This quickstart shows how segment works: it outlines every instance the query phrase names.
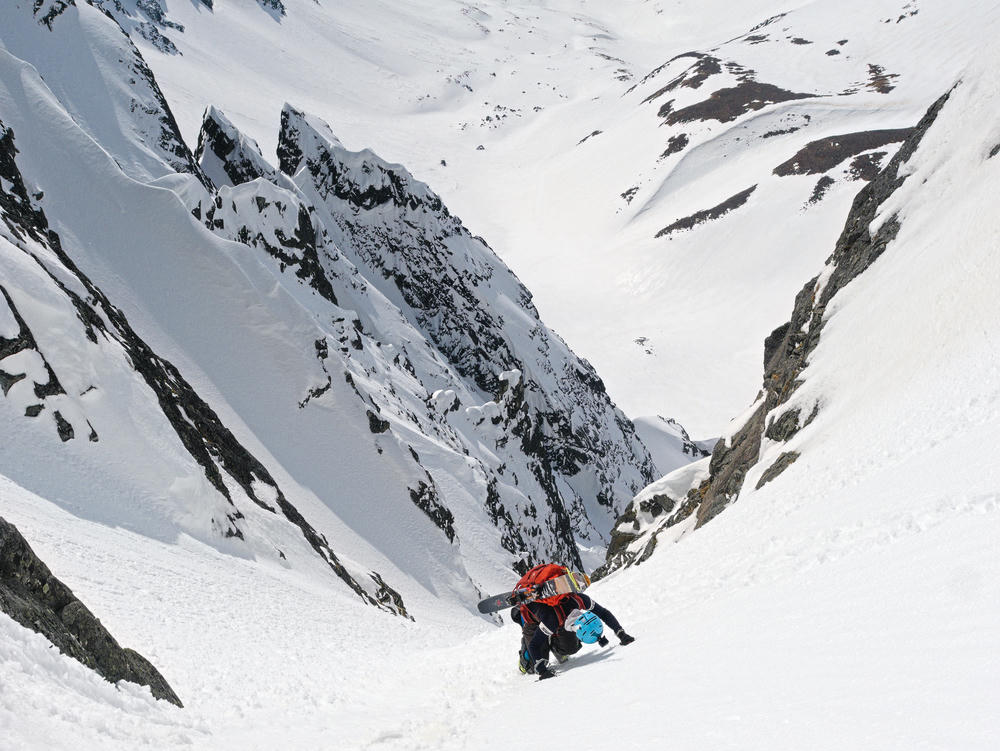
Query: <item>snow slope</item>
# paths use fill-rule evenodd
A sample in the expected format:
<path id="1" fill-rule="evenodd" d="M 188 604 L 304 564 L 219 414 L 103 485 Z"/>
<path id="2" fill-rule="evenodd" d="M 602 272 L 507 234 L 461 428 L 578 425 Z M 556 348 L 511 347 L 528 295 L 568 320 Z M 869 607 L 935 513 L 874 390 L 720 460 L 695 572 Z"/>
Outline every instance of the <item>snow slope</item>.
<path id="1" fill-rule="evenodd" d="M 268 512 L 284 518 L 359 596 L 404 612 L 396 587 L 431 592 L 466 609 L 516 569 L 553 557 L 590 570 L 600 564 L 608 533 L 624 504 L 657 472 L 628 419 L 612 404 L 597 373 L 540 320 L 528 291 L 483 240 L 473 235 L 426 184 L 370 151 L 347 151 L 320 118 L 282 106 L 280 172 L 215 108 L 207 109 L 196 157 L 189 150 L 143 57 L 115 22 L 93 4 L 6 5 L 0 64 L 0 112 L 8 176 L 0 195 L 36 236 L 29 242 L 13 220 L 3 238 L 6 316 L 24 318 L 12 338 L 3 410 L 25 440 L 2 446 L 2 467 L 21 485 L 92 517 L 145 529 L 161 540 L 185 533 L 244 555 L 290 557 L 268 526 Z M 74 458 L 63 473 L 48 470 L 60 450 Z M 57 389 L 59 403 L 39 404 L 39 388 Z"/>
<path id="2" fill-rule="evenodd" d="M 780 177 L 770 173 L 813 140 L 853 133 L 910 127 L 971 58 L 998 21 L 995 3 L 896 0 L 786 3 L 770 0 L 739 3 L 623 0 L 619 2 L 398 2 L 285 0 L 279 16 L 256 3 L 219 1 L 210 9 L 199 2 L 160 5 L 183 30 L 161 27 L 181 54 L 166 54 L 136 35 L 190 143 L 207 105 L 217 106 L 270 157 L 276 146 L 276 114 L 286 101 L 327 121 L 350 150 L 368 147 L 429 183 L 476 234 L 483 235 L 532 291 L 542 317 L 601 372 L 614 399 L 630 416 L 664 414 L 676 418 L 697 436 L 715 435 L 752 400 L 761 340 L 785 314 L 783 303 L 825 257 L 858 186 L 850 155 L 817 174 Z M 807 96 L 743 112 L 731 121 L 666 122 L 657 112 L 671 99 L 677 111 L 734 85 L 749 71 L 757 82 Z M 717 205 L 757 184 L 747 205 L 705 225 L 657 238 L 656 233 L 679 220 Z M 720 71 L 654 96 L 697 61 L 691 51 L 718 59 Z M 821 176 L 833 181 L 820 201 L 809 203 Z M 892 153 L 892 143 L 866 154 Z"/>
<path id="3" fill-rule="evenodd" d="M 430 749 L 509 748 L 512 733 L 496 731 L 505 718 L 535 718 L 541 704 L 560 719 L 512 731 L 539 745 L 642 748 L 655 744 L 704 749 L 993 749 L 1000 738 L 996 676 L 1000 666 L 1000 562 L 994 546 L 1000 532 L 1000 470 L 992 451 L 1000 437 L 1000 318 L 996 296 L 998 225 L 990 204 L 1000 181 L 999 134 L 990 117 L 1000 102 L 993 52 L 965 73 L 905 169 L 911 176 L 882 208 L 900 217 L 901 231 L 876 262 L 838 295 L 800 390 L 803 399 L 823 398 L 823 410 L 793 438 L 802 456 L 780 477 L 753 491 L 759 468 L 748 474 L 746 493 L 710 524 L 663 546 L 643 565 L 616 573 L 590 590 L 638 637 L 633 646 L 581 652 L 554 681 L 538 683 L 516 673 L 516 630 L 434 610 L 419 623 L 381 616 L 323 577 L 232 557 L 185 536 L 173 545 L 70 513 L 3 479 L 4 509 L 52 566 L 122 639 L 141 648 L 161 667 L 187 705 L 179 711 L 127 687 L 118 692 L 41 645 L 35 637 L 0 619 L 0 724 L 11 747 L 155 748 L 306 747 Z M 162 607 L 183 617 L 161 618 Z"/>
<path id="4" fill-rule="evenodd" d="M 679 468 L 710 454 L 715 441 L 694 441 L 677 421 L 657 416 L 638 418 L 634 421 L 637 433 L 644 443 L 648 447 L 656 465 L 662 474 L 668 474 Z"/>
<path id="5" fill-rule="evenodd" d="M 311 357 L 311 371 L 286 365 L 317 349 L 315 310 L 334 310 L 252 244 L 229 241 L 187 217 L 208 195 L 196 174 L 153 176 L 164 154 L 130 156 L 136 141 L 108 137 L 124 151 L 100 147 L 85 107 L 71 114 L 29 65 L 0 52 L 0 115 L 22 149 L 30 201 L 37 203 L 156 350 L 175 361 L 358 575 L 380 570 L 419 617 L 416 623 L 365 606 L 304 543 L 300 529 L 255 505 L 229 481 L 247 546 L 220 538 L 210 525 L 233 511 L 185 451 L 113 339 L 90 340 L 64 286 L 82 296 L 88 291 L 44 240 L 3 229 L 1 279 L 31 317 L 38 346 L 15 353 L 17 369 L 44 388 L 49 357 L 69 389 L 41 397 L 26 379 L 13 384 L 0 404 L 15 441 L 1 441 L 0 510 L 119 638 L 152 659 L 185 703 L 181 711 L 132 686 L 112 687 L 0 615 L 0 747 L 21 748 L 509 748 L 512 742 L 589 748 L 665 746 L 705 749 L 993 749 L 1000 741 L 998 718 L 1000 468 L 993 455 L 1000 433 L 1000 376 L 996 196 L 1000 179 L 998 53 L 983 44 L 948 59 L 960 81 L 905 169 L 910 178 L 883 206 L 877 224 L 897 215 L 901 230 L 874 264 L 833 299 L 820 341 L 790 406 L 822 406 L 815 419 L 786 442 L 767 443 L 737 502 L 699 531 L 678 527 L 641 566 L 614 573 L 591 590 L 639 639 L 631 647 L 581 653 L 554 682 L 537 683 L 515 672 L 517 631 L 470 615 L 461 602 L 475 595 L 470 579 L 500 587 L 509 577 L 492 527 L 468 521 L 467 545 L 487 552 L 461 559 L 423 512 L 403 502 L 386 530 L 384 506 L 354 518 L 385 535 L 377 547 L 319 497 L 324 490 L 298 482 L 258 425 L 303 432 L 306 450 L 345 480 L 333 490 L 380 499 L 394 472 L 414 480 L 406 449 L 375 437 L 352 389 Z M 269 399 L 295 402 L 328 382 L 342 418 L 334 445 L 317 445 L 310 410 L 281 411 Z M 260 198 L 300 199 L 290 185 L 225 186 L 226 219 L 242 216 Z M 328 330 L 328 349 L 364 352 L 359 369 L 385 365 L 346 319 Z M 937 24 L 946 39 L 992 29 L 987 4 L 969 3 L 952 26 Z M 783 475 L 752 491 L 779 452 L 801 453 Z M 771 180 L 772 201 L 794 180 L 797 198 L 812 191 L 817 175 Z M 18 336 L 19 324 L 6 298 L 0 308 L 0 338 Z M 458 451 L 443 439 L 431 452 L 445 478 Z M 64 411 L 79 435 L 62 446 L 55 410 Z M 523 729 L 517 724 L 538 715 L 540 704 L 560 719 Z M 389 315 L 382 296 L 369 295 L 363 315 Z M 274 392 L 253 398 L 249 374 L 259 374 Z M 248 5 L 243 8 L 276 25 L 289 17 Z M 46 404 L 42 419 L 25 419 L 33 395 Z M 446 410 L 452 403 L 445 390 L 429 395 Z M 422 582 L 406 558 L 420 553 Z M 150 232 L 173 241 L 145 248 Z M 88 420 L 100 439 L 84 442 Z M 822 270 L 820 259 L 796 283 Z M 240 344 L 269 354 L 252 358 Z M 111 222 L 117 211 L 135 222 Z"/>

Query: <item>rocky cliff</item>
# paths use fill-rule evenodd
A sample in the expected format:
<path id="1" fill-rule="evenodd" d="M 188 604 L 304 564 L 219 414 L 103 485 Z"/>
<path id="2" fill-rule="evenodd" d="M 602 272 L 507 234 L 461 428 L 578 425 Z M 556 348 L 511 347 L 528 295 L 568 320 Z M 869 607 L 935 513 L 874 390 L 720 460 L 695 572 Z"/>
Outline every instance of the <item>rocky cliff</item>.
<path id="1" fill-rule="evenodd" d="M 270 160 L 216 108 L 207 108 L 195 151 L 189 151 L 151 74 L 122 28 L 141 15 L 169 30 L 163 6 L 73 2 L 0 11 L 18 41 L 0 52 L 0 114 L 3 142 L 0 332 L 4 419 L 16 427 L 19 440 L 0 447 L 0 470 L 28 489 L 102 522 L 124 524 L 166 541 L 186 534 L 230 553 L 272 560 L 285 567 L 319 567 L 370 605 L 408 616 L 407 591 L 473 604 L 479 592 L 538 561 L 554 559 L 591 569 L 624 502 L 657 475 L 634 426 L 610 400 L 597 373 L 541 321 L 528 291 L 481 238 L 475 236 L 423 181 L 370 151 L 350 152 L 323 121 L 288 105 L 282 113 L 277 160 Z M 49 469 L 62 456 L 72 457 L 56 473 Z"/>
<path id="2" fill-rule="evenodd" d="M 200 161 L 206 172 L 229 184 L 192 210 L 214 232 L 260 249 L 328 304 L 339 331 L 322 350 L 328 372 L 337 359 L 365 407 L 373 434 L 403 435 L 412 431 L 433 435 L 474 464 L 478 497 L 518 569 L 552 557 L 583 565 L 576 543 L 601 544 L 619 502 L 654 475 L 653 464 L 629 420 L 613 406 L 597 374 L 540 321 L 527 290 L 480 237 L 475 237 L 429 188 L 400 165 L 387 163 L 371 151 L 351 152 L 342 145 L 325 122 L 287 105 L 282 113 L 278 155 L 280 171 L 267 164 L 257 147 L 214 107 L 207 110 L 199 138 Z M 454 513 L 437 489 L 432 472 L 409 488 L 411 499 L 454 541 Z M 408 439 L 407 450 L 415 472 L 427 473 L 420 441 Z M 306 401 L 324 398 L 322 385 Z M 371 381 L 373 372 L 382 372 L 381 384 Z"/>
<path id="3" fill-rule="evenodd" d="M 814 420 L 822 407 L 818 401 L 807 407 L 785 407 L 802 382 L 802 375 L 819 341 L 826 322 L 826 311 L 832 299 L 847 285 L 871 266 L 900 231 L 899 218 L 894 215 L 876 222 L 878 211 L 909 176 L 903 166 L 912 156 L 948 98 L 947 93 L 937 100 L 908 136 L 889 163 L 857 194 L 842 232 L 822 274 L 808 281 L 797 295 L 790 320 L 773 331 L 764 342 L 764 378 L 762 388 L 746 415 L 732 424 L 730 434 L 717 441 L 710 459 L 681 469 L 648 488 L 635 499 L 616 526 L 601 575 L 615 569 L 645 560 L 653 551 L 660 533 L 683 522 L 698 527 L 706 524 L 739 499 L 747 474 L 761 459 L 762 445 L 767 444 L 771 454 Z M 782 451 L 761 473 L 754 487 L 759 488 L 776 478 L 801 456 L 796 450 Z"/>

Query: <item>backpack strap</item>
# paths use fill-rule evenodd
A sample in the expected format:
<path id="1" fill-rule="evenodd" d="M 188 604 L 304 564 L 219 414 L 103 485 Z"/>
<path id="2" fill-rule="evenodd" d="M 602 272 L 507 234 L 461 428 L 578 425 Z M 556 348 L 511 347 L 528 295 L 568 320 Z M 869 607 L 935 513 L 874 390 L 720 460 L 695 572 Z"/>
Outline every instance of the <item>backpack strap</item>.
<path id="1" fill-rule="evenodd" d="M 551 607 L 555 610 L 560 627 L 563 626 L 569 614 L 575 610 L 585 610 L 587 609 L 582 597 L 578 594 L 574 593 L 568 593 L 560 597 L 555 603 L 551 603 Z"/>
<path id="2" fill-rule="evenodd" d="M 530 624 L 536 624 L 540 623 L 539 619 L 536 617 L 527 604 L 521 604 L 519 608 L 519 612 L 525 625 Z"/>

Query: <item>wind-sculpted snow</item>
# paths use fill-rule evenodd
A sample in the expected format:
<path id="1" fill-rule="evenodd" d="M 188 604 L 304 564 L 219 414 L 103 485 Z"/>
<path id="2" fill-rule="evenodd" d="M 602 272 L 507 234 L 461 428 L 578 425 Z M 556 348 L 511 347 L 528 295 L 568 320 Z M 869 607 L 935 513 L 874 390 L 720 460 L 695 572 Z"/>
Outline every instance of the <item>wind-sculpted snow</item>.
<path id="1" fill-rule="evenodd" d="M 897 196 L 914 170 L 908 164 L 950 98 L 950 92 L 937 100 L 907 137 L 889 164 L 858 193 L 840 238 L 822 274 L 806 283 L 796 298 L 791 320 L 773 331 L 764 344 L 764 381 L 757 399 L 744 416 L 734 421 L 727 435 L 718 441 L 707 466 L 682 468 L 642 491 L 616 526 L 606 565 L 600 573 L 647 560 L 653 551 L 662 532 L 689 519 L 693 525 L 701 527 L 749 492 L 748 483 L 757 491 L 782 476 L 803 454 L 796 436 L 815 422 L 829 396 L 812 388 L 806 397 L 797 392 L 809 381 L 811 360 L 820 343 L 836 297 L 846 286 L 867 271 L 896 239 L 903 221 Z M 879 139 L 895 138 L 898 131 L 874 136 Z"/>
<path id="2" fill-rule="evenodd" d="M 286 175 L 261 165 L 242 174 L 263 176 L 220 191 L 193 210 L 211 230 L 262 250 L 330 304 L 336 335 L 316 342 L 326 378 L 301 399 L 303 409 L 320 409 L 335 379 L 347 377 L 372 434 L 404 437 L 408 452 L 401 456 L 415 474 L 407 489 L 410 500 L 456 544 L 468 525 L 435 480 L 443 468 L 427 472 L 428 437 L 448 448 L 451 475 L 474 469 L 471 491 L 499 531 L 499 542 L 518 568 L 551 557 L 580 562 L 577 542 L 598 545 L 618 499 L 653 470 L 627 419 L 611 405 L 595 373 L 542 325 L 525 289 L 480 239 L 472 237 L 431 190 L 398 165 L 389 165 L 370 152 L 352 153 L 344 150 L 325 123 L 286 107 L 278 157 Z M 219 141 L 215 133 L 228 133 L 223 150 L 199 149 L 206 172 L 222 150 L 228 156 L 216 168 L 237 175 L 234 165 L 258 162 L 259 152 L 215 109 L 208 110 L 200 139 L 205 145 Z"/>
<path id="3" fill-rule="evenodd" d="M 39 345 L 25 316 L 52 321 L 39 304 L 62 308 L 62 319 L 75 315 L 75 335 L 49 341 L 63 360 L 56 363 L 68 382 L 80 383 L 79 362 L 107 358 L 120 360 L 106 364 L 112 373 L 125 367 L 130 381 L 137 375 L 144 381 L 161 412 L 153 420 L 167 419 L 190 458 L 200 465 L 210 485 L 229 503 L 223 512 L 215 502 L 189 510 L 199 521 L 177 519 L 182 526 L 200 535 L 199 525 L 206 523 L 215 535 L 246 540 L 244 498 L 270 514 L 281 514 L 300 530 L 307 543 L 358 596 L 372 604 L 406 615 L 402 599 L 373 572 L 376 587 L 370 593 L 348 572 L 328 543 L 290 502 L 264 466 L 238 440 L 172 364 L 156 354 L 134 331 L 122 311 L 81 271 L 64 250 L 58 234 L 50 230 L 44 212 L 31 204 L 15 158 L 14 134 L 0 123 L 0 172 L 10 189 L 0 193 L 0 212 L 10 234 L 0 234 L 8 268 L 0 290 L 7 307 L 6 317 L 17 325 L 16 337 L 0 335 L 0 383 L 5 398 L 32 419 L 49 409 L 61 442 L 73 440 L 84 425 L 91 444 L 100 442 L 90 417 L 89 395 L 109 389 L 104 379 L 95 377 L 73 398 L 66 392 L 52 363 Z M 25 297 L 25 280 L 33 278 L 38 290 Z M 121 449 L 122 434 L 113 438 L 109 452 Z M 125 476 L 124 482 L 141 486 L 142 481 Z M 113 384 L 113 374 L 104 375 Z"/>
<path id="4" fill-rule="evenodd" d="M 136 47 L 115 21 L 102 10 L 85 2 L 34 4 L 34 14 L 28 3 L 3 3 L 0 12 L 4 46 L 8 52 L 31 64 L 46 81 L 53 93 L 71 113 L 76 123 L 103 145 L 131 178 L 154 179 L 175 172 L 192 173 L 201 180 L 205 179 L 182 138 L 173 115 L 150 69 Z"/>

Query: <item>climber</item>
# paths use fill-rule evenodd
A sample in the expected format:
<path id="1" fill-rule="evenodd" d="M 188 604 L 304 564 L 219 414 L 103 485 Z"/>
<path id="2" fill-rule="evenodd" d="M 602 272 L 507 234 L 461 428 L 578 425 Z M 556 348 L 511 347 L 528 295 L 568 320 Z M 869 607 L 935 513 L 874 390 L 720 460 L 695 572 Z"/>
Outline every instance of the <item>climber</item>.
<path id="1" fill-rule="evenodd" d="M 628 645 L 635 639 L 626 632 L 612 613 L 582 592 L 566 592 L 540 597 L 532 595 L 549 593 L 543 586 L 548 582 L 565 578 L 569 569 L 553 564 L 545 564 L 531 569 L 518 583 L 514 593 L 520 593 L 520 602 L 510 610 L 511 619 L 523 628 L 519 656 L 519 667 L 522 673 L 534 672 L 541 679 L 552 678 L 554 674 L 548 666 L 549 652 L 560 664 L 581 648 L 581 641 L 606 646 L 608 641 L 603 635 L 603 624 L 607 625 L 617 636 L 622 645 Z"/>

